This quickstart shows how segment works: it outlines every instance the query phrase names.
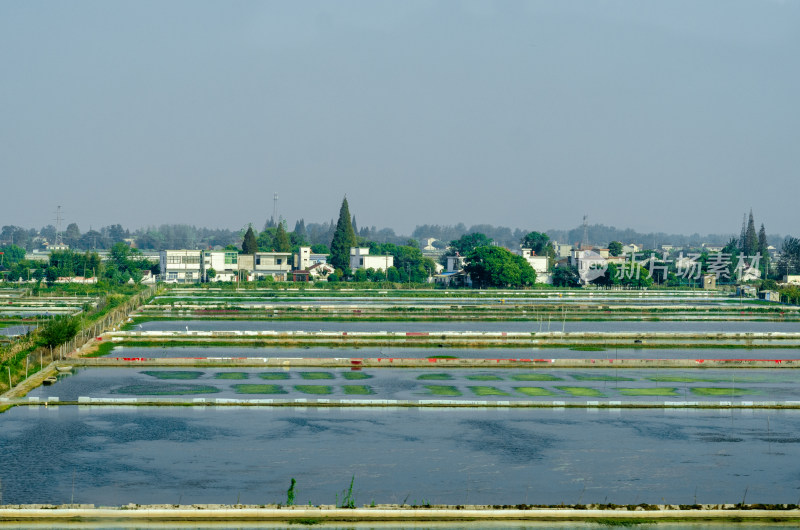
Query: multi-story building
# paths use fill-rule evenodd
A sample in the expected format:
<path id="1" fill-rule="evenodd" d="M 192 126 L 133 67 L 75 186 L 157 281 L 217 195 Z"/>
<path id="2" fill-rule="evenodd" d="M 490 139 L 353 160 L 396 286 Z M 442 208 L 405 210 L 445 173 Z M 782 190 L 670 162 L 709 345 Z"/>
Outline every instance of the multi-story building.
<path id="1" fill-rule="evenodd" d="M 160 266 L 161 279 L 166 282 L 177 283 L 192 283 L 200 281 L 202 278 L 203 267 L 202 250 L 187 250 L 164 250 L 160 252 L 160 258 L 159 262 Z"/>
<path id="2" fill-rule="evenodd" d="M 369 255 L 369 248 L 350 247 L 350 270 L 362 269 L 387 270 L 394 265 L 393 261 L 394 257 L 390 255 Z"/>
<path id="3" fill-rule="evenodd" d="M 252 276 L 254 280 L 262 279 L 268 276 L 277 281 L 287 281 L 287 275 L 292 271 L 292 254 L 289 252 L 258 252 L 254 254 L 254 262 L 252 272 Z"/>

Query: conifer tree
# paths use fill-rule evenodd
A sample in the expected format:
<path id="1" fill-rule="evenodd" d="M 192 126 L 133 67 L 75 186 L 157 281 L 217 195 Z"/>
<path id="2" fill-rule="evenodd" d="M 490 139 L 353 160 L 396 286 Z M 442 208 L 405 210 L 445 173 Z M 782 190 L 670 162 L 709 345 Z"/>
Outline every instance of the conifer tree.
<path id="1" fill-rule="evenodd" d="M 276 252 L 291 252 L 291 244 L 287 233 L 284 226 L 284 221 L 279 222 L 276 230 L 273 247 L 274 246 Z"/>
<path id="2" fill-rule="evenodd" d="M 344 270 L 349 268 L 349 262 L 350 248 L 356 245 L 356 237 L 352 226 L 351 217 L 347 200 L 345 196 L 342 202 L 339 217 L 330 247 L 331 251 L 330 258 L 330 262 L 335 268 Z"/>
<path id="3" fill-rule="evenodd" d="M 242 246 L 242 250 L 244 254 L 254 254 L 258 249 L 257 239 L 255 233 L 250 225 L 244 236 Z"/>
<path id="4" fill-rule="evenodd" d="M 758 249 L 761 259 L 762 279 L 766 279 L 768 275 L 770 267 L 770 257 L 768 249 L 768 241 L 764 225 L 762 222 L 758 236 Z"/>
<path id="5" fill-rule="evenodd" d="M 745 243 L 743 251 L 746 256 L 754 256 L 758 250 L 758 236 L 756 232 L 753 214 L 751 209 L 749 216 L 749 218 L 745 235 Z"/>

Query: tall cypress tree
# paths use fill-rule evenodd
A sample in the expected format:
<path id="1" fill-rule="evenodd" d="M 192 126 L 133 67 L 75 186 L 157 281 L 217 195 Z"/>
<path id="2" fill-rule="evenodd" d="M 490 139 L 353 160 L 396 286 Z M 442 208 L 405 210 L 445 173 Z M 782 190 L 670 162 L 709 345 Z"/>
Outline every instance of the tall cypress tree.
<path id="1" fill-rule="evenodd" d="M 276 252 L 291 252 L 291 244 L 287 233 L 284 226 L 284 222 L 280 221 L 277 226 L 273 245 Z"/>
<path id="2" fill-rule="evenodd" d="M 745 243 L 743 251 L 746 256 L 754 256 L 758 250 L 758 236 L 755 227 L 753 214 L 751 209 L 749 216 L 745 237 Z"/>
<path id="3" fill-rule="evenodd" d="M 242 247 L 243 254 L 254 254 L 258 249 L 257 239 L 255 233 L 250 225 L 244 236 Z"/>
<path id="4" fill-rule="evenodd" d="M 345 196 L 341 205 L 339 217 L 330 247 L 331 251 L 330 258 L 330 262 L 335 268 L 344 270 L 349 268 L 349 264 L 350 248 L 356 245 L 356 237 L 352 226 L 351 217 L 347 200 Z"/>
<path id="5" fill-rule="evenodd" d="M 762 278 L 766 279 L 768 275 L 770 267 L 770 257 L 768 249 L 768 241 L 764 225 L 762 222 L 758 236 L 758 249 L 761 259 Z"/>

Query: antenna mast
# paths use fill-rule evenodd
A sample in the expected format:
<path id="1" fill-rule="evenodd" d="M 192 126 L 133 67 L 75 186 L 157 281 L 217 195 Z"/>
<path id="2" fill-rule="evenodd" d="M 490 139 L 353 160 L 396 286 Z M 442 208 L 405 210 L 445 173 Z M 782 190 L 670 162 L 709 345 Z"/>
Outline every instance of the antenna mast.
<path id="1" fill-rule="evenodd" d="M 274 195 L 274 202 L 273 213 L 272 217 L 276 226 L 279 222 L 278 215 L 278 195 L 276 192 Z"/>
<path id="2" fill-rule="evenodd" d="M 63 241 L 61 231 L 61 223 L 63 219 L 61 215 L 61 208 L 60 204 L 57 208 L 55 221 L 56 223 L 56 235 L 55 246 L 59 246 L 63 245 Z"/>
<path id="3" fill-rule="evenodd" d="M 584 213 L 583 220 L 583 237 L 582 246 L 584 247 L 588 247 L 589 245 L 588 234 L 588 216 Z"/>

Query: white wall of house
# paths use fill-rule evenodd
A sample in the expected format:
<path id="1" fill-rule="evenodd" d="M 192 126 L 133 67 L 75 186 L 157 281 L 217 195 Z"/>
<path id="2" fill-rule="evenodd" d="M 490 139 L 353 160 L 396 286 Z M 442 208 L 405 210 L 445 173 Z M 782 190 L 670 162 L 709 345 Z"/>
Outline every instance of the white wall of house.
<path id="1" fill-rule="evenodd" d="M 369 255 L 369 248 L 351 247 L 350 252 L 350 270 L 365 269 L 386 270 L 390 267 L 394 266 L 394 256 L 378 255 Z"/>
<path id="2" fill-rule="evenodd" d="M 549 260 L 547 256 L 538 256 L 533 253 L 532 249 L 522 248 L 521 250 L 522 256 L 531 266 L 538 275 L 545 274 L 548 270 Z"/>
<path id="3" fill-rule="evenodd" d="M 237 251 L 205 251 L 203 254 L 203 274 L 204 280 L 220 282 L 223 281 L 236 281 L 239 268 L 239 256 Z M 208 269 L 214 269 L 215 273 L 215 278 L 206 278 Z"/>
<path id="4" fill-rule="evenodd" d="M 162 280 L 167 282 L 184 283 L 192 283 L 200 281 L 202 277 L 202 251 L 198 250 L 161 250 L 159 262 Z"/>
<path id="5" fill-rule="evenodd" d="M 286 281 L 288 273 L 291 271 L 293 262 L 291 253 L 287 252 L 258 252 L 254 254 L 253 278 L 260 279 L 269 276 L 278 281 Z"/>

